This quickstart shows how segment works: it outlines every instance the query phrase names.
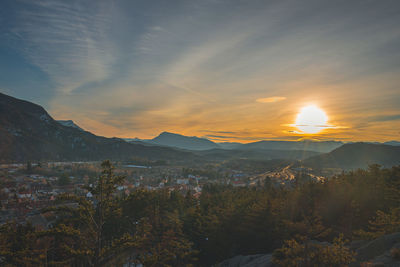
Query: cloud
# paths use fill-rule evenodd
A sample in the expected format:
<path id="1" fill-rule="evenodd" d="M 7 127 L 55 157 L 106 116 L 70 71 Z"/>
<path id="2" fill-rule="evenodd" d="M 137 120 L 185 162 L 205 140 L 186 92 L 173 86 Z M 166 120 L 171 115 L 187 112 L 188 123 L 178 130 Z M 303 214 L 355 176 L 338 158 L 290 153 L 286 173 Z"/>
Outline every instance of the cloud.
<path id="1" fill-rule="evenodd" d="M 374 116 L 369 118 L 368 121 L 373 122 L 380 122 L 393 121 L 400 120 L 400 114 L 396 114 L 392 115 L 386 115 Z"/>
<path id="2" fill-rule="evenodd" d="M 110 72 L 109 68 L 114 60 L 110 43 L 105 37 L 105 33 L 108 29 L 109 20 L 108 7 L 102 4 L 86 6 L 82 3 L 70 4 L 59 1 L 38 1 L 25 3 L 17 12 L 18 19 L 11 29 L 15 36 L 23 45 L 19 49 L 29 61 L 47 74 L 54 83 L 57 91 L 68 94 L 83 86 L 104 80 Z"/>
<path id="3" fill-rule="evenodd" d="M 19 54 L 43 73 L 42 83 L 35 83 L 20 71 L 18 77 L 32 93 L 25 92 L 16 94 L 20 83 L 7 84 L 0 78 L 0 87 L 10 88 L 15 95 L 26 99 L 29 94 L 33 95 L 32 100 L 43 105 L 57 117 L 76 120 L 84 128 L 103 135 L 147 138 L 165 130 L 191 135 L 208 134 L 220 135 L 229 138 L 286 138 L 282 133 L 296 136 L 293 124 L 297 110 L 307 102 L 320 102 L 326 109 L 333 125 L 351 125 L 346 131 L 340 129 L 323 131 L 332 136 L 336 133 L 344 138 L 350 135 L 361 137 L 376 135 L 380 132 L 390 133 L 392 139 L 398 136 L 398 125 L 399 103 L 398 85 L 400 74 L 398 44 L 400 40 L 398 8 L 398 4 L 385 5 L 372 1 L 360 6 L 357 2 L 340 5 L 335 1 L 322 4 L 317 1 L 300 2 L 293 1 L 158 1 L 154 4 L 147 1 L 105 0 L 92 1 L 18 0 L 14 10 L 2 12 L 15 19 L 0 18 L 0 39 Z M 16 58 L 12 58 L 3 65 L 12 65 Z M 354 123 L 364 123 L 364 128 L 354 127 Z M 372 119 L 363 118 L 358 119 L 356 113 Z M 43 88 L 50 88 L 44 97 Z M 375 117 L 382 113 L 388 117 Z"/>
<path id="4" fill-rule="evenodd" d="M 224 134 L 234 134 L 238 132 L 228 131 L 222 131 L 206 130 L 200 130 L 199 132 L 211 133 Z"/>
<path id="5" fill-rule="evenodd" d="M 256 102 L 261 103 L 273 103 L 285 100 L 286 98 L 287 97 L 277 96 L 273 96 L 275 97 L 260 98 L 256 99 Z"/>
<path id="6" fill-rule="evenodd" d="M 241 136 L 243 137 L 237 136 L 233 136 L 215 135 L 206 135 L 202 137 L 205 138 L 212 140 L 232 141 L 257 141 L 270 139 L 262 136 Z"/>

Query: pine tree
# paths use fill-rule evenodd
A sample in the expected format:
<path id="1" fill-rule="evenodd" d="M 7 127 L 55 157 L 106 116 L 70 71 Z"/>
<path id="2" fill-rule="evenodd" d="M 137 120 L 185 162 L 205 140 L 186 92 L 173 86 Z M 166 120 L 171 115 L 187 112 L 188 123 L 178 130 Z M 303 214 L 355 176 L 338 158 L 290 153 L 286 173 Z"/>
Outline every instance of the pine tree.
<path id="1" fill-rule="evenodd" d="M 26 225 L 20 225 L 13 222 L 9 222 L 0 226 L 0 264 L 3 266 L 19 266 L 23 267 L 44 265 L 45 261 L 45 251 L 44 247 L 38 245 L 38 239 L 36 235 L 35 230 L 29 223 Z"/>
<path id="2" fill-rule="evenodd" d="M 346 266 L 355 261 L 355 253 L 345 246 L 346 240 L 343 239 L 343 235 L 340 235 L 336 238 L 335 238 L 332 245 L 324 245 L 320 243 L 312 242 L 308 241 L 304 238 L 286 240 L 283 247 L 274 251 L 272 262 L 278 266 L 296 266 L 300 267 L 319 266 L 326 266 L 337 267 Z"/>
<path id="3" fill-rule="evenodd" d="M 58 197 L 58 200 L 67 204 L 47 209 L 45 211 L 54 211 L 60 218 L 55 227 L 43 233 L 43 236 L 51 236 L 56 240 L 63 241 L 62 251 L 57 254 L 62 257 L 55 260 L 71 264 L 89 266 L 102 266 L 111 260 L 115 260 L 115 258 L 127 249 L 134 247 L 135 243 L 133 237 L 127 231 L 123 234 L 114 235 L 106 232 L 107 226 L 113 223 L 123 220 L 120 206 L 118 200 L 115 195 L 117 186 L 122 184 L 124 180 L 124 176 L 116 176 L 113 172 L 114 167 L 109 161 L 105 161 L 101 164 L 102 172 L 96 183 L 91 187 L 87 187 L 88 191 L 93 195 L 94 200 L 93 202 L 83 197 L 65 194 Z"/>

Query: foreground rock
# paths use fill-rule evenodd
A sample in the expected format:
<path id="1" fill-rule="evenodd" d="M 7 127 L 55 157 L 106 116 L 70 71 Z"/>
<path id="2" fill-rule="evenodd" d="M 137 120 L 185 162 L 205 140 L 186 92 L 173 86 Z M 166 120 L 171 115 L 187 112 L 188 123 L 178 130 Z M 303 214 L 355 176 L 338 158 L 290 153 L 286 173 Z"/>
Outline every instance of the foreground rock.
<path id="1" fill-rule="evenodd" d="M 355 257 L 356 262 L 355 262 L 350 266 L 376 267 L 380 266 L 391 267 L 400 267 L 400 232 L 385 235 L 371 241 L 353 241 L 349 248 L 357 253 Z M 222 262 L 216 266 L 223 267 L 272 267 L 277 266 L 272 263 L 272 254 L 259 254 L 257 255 L 249 255 L 247 256 L 239 255 Z M 326 242 L 311 241 L 313 242 L 317 242 L 322 245 L 331 245 Z M 394 255 L 393 251 L 398 251 L 398 256 Z"/>
<path id="2" fill-rule="evenodd" d="M 365 263 L 365 266 L 390 266 L 388 267 L 396 266 L 400 266 L 400 259 L 397 259 L 392 256 L 392 249 L 400 249 L 400 232 L 389 234 L 380 237 L 367 243 L 356 250 L 357 255 L 356 256 L 357 264 L 353 265 L 358 267 L 360 263 Z"/>
<path id="3" fill-rule="evenodd" d="M 276 266 L 271 262 L 272 260 L 272 254 L 259 254 L 255 255 L 251 255 L 245 256 L 239 255 L 234 257 L 230 259 L 228 259 L 222 262 L 218 265 L 216 266 L 223 267 L 271 267 Z"/>

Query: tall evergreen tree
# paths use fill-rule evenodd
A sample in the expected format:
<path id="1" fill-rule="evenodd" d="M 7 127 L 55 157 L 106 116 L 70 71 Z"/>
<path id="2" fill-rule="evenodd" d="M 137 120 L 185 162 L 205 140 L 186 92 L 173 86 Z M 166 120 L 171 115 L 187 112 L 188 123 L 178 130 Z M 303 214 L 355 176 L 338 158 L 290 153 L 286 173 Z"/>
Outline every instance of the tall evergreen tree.
<path id="1" fill-rule="evenodd" d="M 127 231 L 114 234 L 107 231 L 109 225 L 123 220 L 122 214 L 119 201 L 116 195 L 117 186 L 121 185 L 124 180 L 124 176 L 116 176 L 113 172 L 114 168 L 110 161 L 104 161 L 101 165 L 103 171 L 95 184 L 87 188 L 93 197 L 93 201 L 86 198 L 67 194 L 62 195 L 57 199 L 65 203 L 64 205 L 47 209 L 55 212 L 60 218 L 55 227 L 42 234 L 57 238 L 61 238 L 63 243 L 62 252 L 58 253 L 59 258 L 56 257 L 55 261 L 68 262 L 72 265 L 81 266 L 103 266 L 120 255 L 125 250 L 133 247 L 135 243 L 133 237 Z"/>

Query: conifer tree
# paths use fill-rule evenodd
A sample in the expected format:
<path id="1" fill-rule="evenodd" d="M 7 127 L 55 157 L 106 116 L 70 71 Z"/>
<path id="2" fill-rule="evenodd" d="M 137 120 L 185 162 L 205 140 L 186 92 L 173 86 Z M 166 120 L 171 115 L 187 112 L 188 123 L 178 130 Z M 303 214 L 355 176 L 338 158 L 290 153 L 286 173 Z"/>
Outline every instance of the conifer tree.
<path id="1" fill-rule="evenodd" d="M 19 266 L 23 267 L 44 265 L 45 261 L 45 249 L 38 245 L 38 240 L 34 228 L 30 224 L 24 225 L 17 224 L 14 222 L 10 222 L 0 226 L 0 266 Z"/>
<path id="2" fill-rule="evenodd" d="M 124 176 L 116 176 L 113 172 L 114 168 L 110 161 L 104 161 L 101 165 L 103 171 L 95 184 L 87 188 L 93 197 L 93 201 L 86 198 L 74 195 L 64 194 L 57 198 L 66 205 L 46 209 L 46 211 L 53 211 L 60 217 L 55 227 L 43 233 L 43 236 L 51 236 L 58 239 L 63 242 L 62 251 L 55 260 L 55 261 L 66 262 L 79 266 L 102 266 L 113 260 L 126 250 L 133 247 L 135 243 L 133 237 L 127 231 L 123 234 L 114 235 L 106 232 L 107 225 L 123 220 L 120 206 L 116 194 L 117 186 L 122 184 L 124 180 Z"/>

